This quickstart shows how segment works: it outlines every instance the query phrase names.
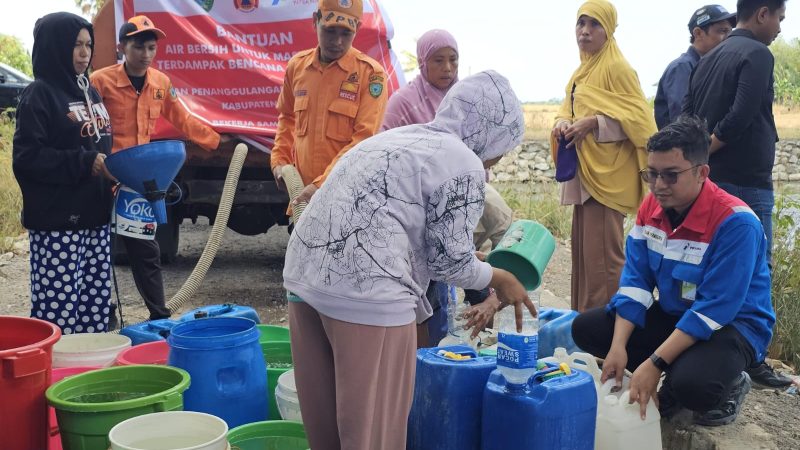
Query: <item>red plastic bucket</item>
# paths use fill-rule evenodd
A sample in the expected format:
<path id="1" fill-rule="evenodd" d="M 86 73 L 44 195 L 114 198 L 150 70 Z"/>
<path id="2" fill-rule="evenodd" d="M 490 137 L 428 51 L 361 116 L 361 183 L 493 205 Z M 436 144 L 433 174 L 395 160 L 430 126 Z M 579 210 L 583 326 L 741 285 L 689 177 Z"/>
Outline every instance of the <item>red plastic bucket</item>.
<path id="1" fill-rule="evenodd" d="M 48 408 L 49 440 L 48 450 L 62 450 L 62 445 L 55 410 L 52 406 Z M 69 376 L 75 375 L 100 368 L 101 367 L 67 367 L 63 368 L 53 368 L 50 385 L 54 384 Z"/>
<path id="2" fill-rule="evenodd" d="M 0 316 L 0 397 L 4 406 L 0 408 L 0 440 L 3 450 L 26 450 L 47 448 L 48 429 L 47 424 L 47 405 L 44 392 L 50 384 L 51 370 L 52 347 L 61 336 L 61 330 L 55 325 L 38 319 L 7 316 Z"/>
<path id="3" fill-rule="evenodd" d="M 121 352 L 117 358 L 116 365 L 120 366 L 131 365 L 147 364 L 166 365 L 169 354 L 169 346 L 165 340 L 161 340 L 142 344 L 129 348 Z"/>

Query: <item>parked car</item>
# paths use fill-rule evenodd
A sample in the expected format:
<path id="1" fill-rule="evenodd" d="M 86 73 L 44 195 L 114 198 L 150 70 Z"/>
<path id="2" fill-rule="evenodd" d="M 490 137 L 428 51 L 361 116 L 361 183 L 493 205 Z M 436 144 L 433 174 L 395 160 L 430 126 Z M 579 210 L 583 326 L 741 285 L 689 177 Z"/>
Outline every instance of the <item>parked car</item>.
<path id="1" fill-rule="evenodd" d="M 33 81 L 30 77 L 6 64 L 0 62 L 0 111 L 10 107 L 16 107 L 19 101 L 19 98 L 24 88 Z"/>

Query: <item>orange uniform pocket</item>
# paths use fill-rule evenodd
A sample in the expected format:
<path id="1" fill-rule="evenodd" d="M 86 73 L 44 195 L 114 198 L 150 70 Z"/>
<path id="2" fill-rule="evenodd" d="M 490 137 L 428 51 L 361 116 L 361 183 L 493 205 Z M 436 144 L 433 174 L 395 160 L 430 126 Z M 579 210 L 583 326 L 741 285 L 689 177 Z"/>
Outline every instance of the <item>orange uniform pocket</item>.
<path id="1" fill-rule="evenodd" d="M 326 135 L 328 138 L 336 141 L 345 142 L 350 140 L 354 132 L 354 126 L 355 120 L 358 110 L 358 105 L 350 101 L 342 99 L 343 100 L 335 100 L 328 109 L 328 114 L 326 128 Z"/>

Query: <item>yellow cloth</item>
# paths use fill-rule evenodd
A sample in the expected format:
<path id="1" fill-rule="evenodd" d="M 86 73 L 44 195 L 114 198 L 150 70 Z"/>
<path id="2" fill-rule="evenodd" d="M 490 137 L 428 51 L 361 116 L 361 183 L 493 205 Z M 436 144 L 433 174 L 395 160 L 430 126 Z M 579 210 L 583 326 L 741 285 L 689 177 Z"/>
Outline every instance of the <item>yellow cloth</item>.
<path id="1" fill-rule="evenodd" d="M 625 59 L 618 47 L 613 35 L 617 25 L 616 8 L 606 0 L 589 0 L 579 8 L 577 18 L 585 15 L 596 19 L 607 33 L 607 41 L 598 53 L 592 55 L 581 52 L 581 64 L 572 76 L 566 88 L 566 95 L 556 119 L 573 121 L 595 115 L 602 115 L 619 121 L 628 139 L 624 141 L 605 143 L 597 143 L 591 132 L 582 142 L 578 153 L 581 181 L 590 195 L 603 205 L 626 214 L 635 214 L 645 194 L 645 186 L 637 172 L 646 167 L 646 142 L 657 130 L 652 112 L 642 92 L 637 74 Z M 558 144 L 551 136 L 551 150 L 555 161 Z M 574 118 L 572 112 L 571 97 L 574 84 Z"/>

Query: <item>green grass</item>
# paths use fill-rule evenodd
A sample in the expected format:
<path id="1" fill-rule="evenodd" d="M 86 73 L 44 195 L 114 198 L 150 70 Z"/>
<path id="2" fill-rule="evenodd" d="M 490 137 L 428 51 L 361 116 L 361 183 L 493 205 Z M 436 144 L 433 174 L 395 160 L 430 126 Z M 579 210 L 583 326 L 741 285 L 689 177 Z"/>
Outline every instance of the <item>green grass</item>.
<path id="1" fill-rule="evenodd" d="M 21 193 L 12 172 L 12 145 L 15 126 L 11 110 L 4 112 L 0 112 L 0 254 L 10 251 L 13 245 L 13 238 L 24 232 L 19 217 L 22 205 Z"/>
<path id="2" fill-rule="evenodd" d="M 506 184 L 494 184 L 511 209 L 515 211 L 515 219 L 529 219 L 537 221 L 544 226 L 558 239 L 568 239 L 570 235 L 572 216 L 572 207 L 560 205 L 559 186 L 554 182 L 546 183 Z"/>
<path id="3" fill-rule="evenodd" d="M 776 322 L 773 330 L 774 335 L 770 348 L 770 357 L 785 361 L 796 369 L 800 369 L 800 297 L 800 233 L 789 234 L 797 225 L 790 211 L 796 214 L 800 209 L 800 203 L 795 195 L 789 195 L 783 191 L 778 191 L 776 197 L 776 210 L 773 217 L 773 253 L 772 298 L 776 316 Z"/>

